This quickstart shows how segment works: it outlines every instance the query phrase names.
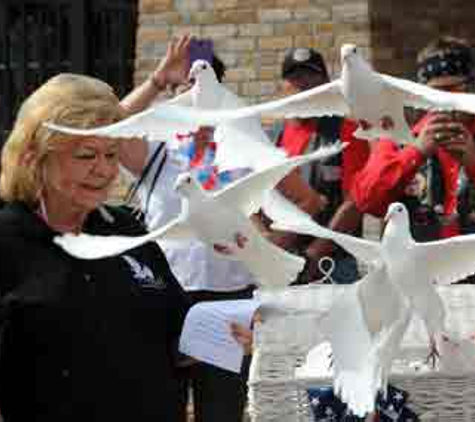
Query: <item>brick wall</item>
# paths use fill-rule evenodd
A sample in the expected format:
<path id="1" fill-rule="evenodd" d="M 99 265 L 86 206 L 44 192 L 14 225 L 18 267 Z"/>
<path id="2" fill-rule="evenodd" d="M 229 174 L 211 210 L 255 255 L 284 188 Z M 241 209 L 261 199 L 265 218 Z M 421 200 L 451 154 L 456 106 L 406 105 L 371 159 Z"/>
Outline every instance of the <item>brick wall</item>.
<path id="1" fill-rule="evenodd" d="M 371 41 L 373 64 L 380 71 L 412 78 L 415 74 L 415 63 L 417 52 L 433 39 L 441 35 L 450 35 L 468 38 L 473 43 L 475 39 L 475 3 L 471 0 L 369 0 L 369 7 L 371 26 Z"/>
<path id="2" fill-rule="evenodd" d="M 154 67 L 164 51 L 167 42 L 172 36 L 187 32 L 202 37 L 209 37 L 214 40 L 216 51 L 228 67 L 226 82 L 239 95 L 248 97 L 250 101 L 263 100 L 276 95 L 280 76 L 280 66 L 285 50 L 290 47 L 301 46 L 311 46 L 319 49 L 327 60 L 331 73 L 336 74 L 339 69 L 339 48 L 342 43 L 352 41 L 363 47 L 368 54 L 369 39 L 368 0 L 216 0 L 139 0 L 140 10 L 137 38 L 137 46 L 135 79 L 137 83 L 143 80 Z"/>
<path id="3" fill-rule="evenodd" d="M 350 41 L 359 45 L 378 70 L 396 75 L 413 76 L 415 59 L 418 50 L 439 34 L 450 34 L 475 40 L 475 9 L 473 0 L 218 0 L 139 0 L 139 26 L 137 32 L 137 46 L 135 79 L 137 83 L 143 80 L 153 68 L 163 53 L 167 42 L 172 36 L 187 32 L 214 40 L 217 52 L 228 67 L 226 82 L 236 92 L 252 101 L 263 100 L 276 95 L 280 76 L 280 65 L 285 50 L 290 47 L 301 46 L 311 46 L 320 50 L 328 62 L 331 73 L 335 76 L 339 70 L 339 49 L 342 43 Z"/>

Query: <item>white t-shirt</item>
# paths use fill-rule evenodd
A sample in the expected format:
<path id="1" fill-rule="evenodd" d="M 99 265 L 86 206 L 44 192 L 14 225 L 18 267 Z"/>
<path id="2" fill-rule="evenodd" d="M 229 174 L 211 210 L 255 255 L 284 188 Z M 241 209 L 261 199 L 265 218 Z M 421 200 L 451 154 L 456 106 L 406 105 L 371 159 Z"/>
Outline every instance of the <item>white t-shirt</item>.
<path id="1" fill-rule="evenodd" d="M 197 240 L 191 239 L 186 241 L 168 240 L 160 240 L 159 244 L 166 255 L 171 268 L 184 290 L 191 291 L 203 290 L 221 292 L 230 292 L 240 290 L 256 283 L 255 279 L 241 262 L 219 257 L 210 247 Z M 177 175 L 188 170 L 188 163 L 173 150 L 167 149 L 164 163 L 150 199 L 145 221 L 150 230 L 162 226 L 178 215 L 181 209 L 181 198 L 173 189 Z M 160 152 L 138 192 L 139 199 L 143 208 L 147 197 L 147 193 L 153 183 L 154 176 L 165 154 L 166 147 Z M 160 144 L 150 142 L 148 157 L 149 161 Z"/>

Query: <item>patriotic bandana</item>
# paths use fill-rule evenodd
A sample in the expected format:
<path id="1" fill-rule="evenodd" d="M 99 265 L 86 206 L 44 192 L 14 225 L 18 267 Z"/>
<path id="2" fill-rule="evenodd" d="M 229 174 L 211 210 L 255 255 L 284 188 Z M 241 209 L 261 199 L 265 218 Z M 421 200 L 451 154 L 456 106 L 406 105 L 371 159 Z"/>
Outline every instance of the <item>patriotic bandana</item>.
<path id="1" fill-rule="evenodd" d="M 430 57 L 420 64 L 417 73 L 418 81 L 425 84 L 429 81 L 434 78 L 445 76 L 451 76 L 464 77 L 469 81 L 473 81 L 475 75 L 474 68 L 475 64 L 472 56 L 467 50 L 461 49 L 452 49 L 454 50 L 442 51 Z"/>

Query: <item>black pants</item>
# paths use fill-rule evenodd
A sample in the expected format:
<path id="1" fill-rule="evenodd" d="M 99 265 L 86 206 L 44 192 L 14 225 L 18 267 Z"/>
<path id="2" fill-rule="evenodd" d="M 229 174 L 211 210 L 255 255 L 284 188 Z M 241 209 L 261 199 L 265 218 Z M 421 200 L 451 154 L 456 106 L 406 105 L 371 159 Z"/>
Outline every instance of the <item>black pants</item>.
<path id="1" fill-rule="evenodd" d="M 193 392 L 194 414 L 195 422 L 242 422 L 245 407 L 247 399 L 247 383 L 251 356 L 246 356 L 243 362 L 241 373 L 237 374 L 205 363 L 197 363 L 183 370 L 183 383 L 186 399 L 190 386 Z M 188 293 L 193 303 L 208 301 L 244 299 L 252 298 L 253 286 L 234 292 L 221 292 L 199 291 Z"/>

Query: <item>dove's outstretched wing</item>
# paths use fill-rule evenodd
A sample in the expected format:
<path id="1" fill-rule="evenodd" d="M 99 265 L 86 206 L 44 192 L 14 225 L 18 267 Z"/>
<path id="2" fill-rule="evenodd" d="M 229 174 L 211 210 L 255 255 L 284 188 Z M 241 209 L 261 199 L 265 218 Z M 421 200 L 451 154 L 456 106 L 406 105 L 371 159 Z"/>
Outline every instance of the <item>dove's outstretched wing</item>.
<path id="1" fill-rule="evenodd" d="M 338 153 L 343 149 L 343 144 L 327 147 L 321 147 L 312 153 L 307 154 L 285 159 L 281 162 L 270 167 L 252 173 L 230 184 L 223 189 L 213 194 L 215 198 L 231 207 L 238 209 L 248 216 L 258 211 L 264 202 L 266 194 L 275 187 L 280 180 L 288 174 L 291 170 L 308 162 L 329 157 Z"/>
<path id="2" fill-rule="evenodd" d="M 433 280 L 440 284 L 449 284 L 460 280 L 472 274 L 475 274 L 475 233 L 468 235 L 462 235 L 436 241 L 423 243 L 416 243 L 412 251 L 414 258 L 418 262 L 425 262 L 424 271 L 426 271 L 428 280 Z"/>
<path id="3" fill-rule="evenodd" d="M 269 138 L 263 130 L 259 121 L 251 122 L 247 118 L 223 124 L 217 126 L 214 135 L 214 140 L 218 146 L 216 153 L 215 162 L 220 171 L 224 171 L 239 168 L 249 168 L 255 170 L 259 170 L 273 165 L 284 160 L 287 156 L 285 150 L 278 148 L 270 142 Z"/>
<path id="4" fill-rule="evenodd" d="M 340 78 L 336 80 L 280 99 L 271 101 L 248 107 L 245 113 L 252 114 L 259 114 L 265 116 L 276 118 L 286 118 L 301 117 L 299 118 L 326 116 L 327 115 L 337 115 L 342 116 L 349 115 L 350 111 L 342 92 Z"/>
<path id="5" fill-rule="evenodd" d="M 178 217 L 167 224 L 145 235 L 139 236 L 125 236 L 115 235 L 107 236 L 91 235 L 83 233 L 78 235 L 70 234 L 55 237 L 54 242 L 71 255 L 83 259 L 97 259 L 114 256 L 122 253 L 126 251 L 140 246 L 148 242 L 160 239 L 178 240 L 196 237 L 194 230 L 183 218 Z"/>
<path id="6" fill-rule="evenodd" d="M 458 110 L 470 113 L 475 114 L 475 95 L 466 93 L 455 93 L 438 90 L 422 84 L 404 79 L 387 75 L 379 74 L 385 82 L 392 86 L 394 90 L 396 90 L 403 94 L 403 100 L 405 105 L 421 109 L 430 110 L 447 111 Z"/>
<path id="7" fill-rule="evenodd" d="M 266 196 L 264 207 L 264 211 L 270 219 L 274 222 L 271 226 L 272 229 L 299 233 L 332 240 L 348 252 L 355 256 L 355 258 L 371 265 L 382 265 L 381 247 L 379 242 L 369 240 L 356 237 L 328 229 L 318 224 L 307 214 L 301 210 L 294 204 L 276 195 Z"/>
<path id="8" fill-rule="evenodd" d="M 51 130 L 72 135 L 85 136 L 100 136 L 116 138 L 130 138 L 147 136 L 153 140 L 168 140 L 173 139 L 179 134 L 186 134 L 197 130 L 200 125 L 214 126 L 222 120 L 217 119 L 215 114 L 210 111 L 200 111 L 193 108 L 174 105 L 164 105 L 162 104 L 156 107 L 149 108 L 142 112 L 133 115 L 119 122 L 109 125 L 100 127 L 85 129 L 76 128 L 50 123 L 43 124 Z M 223 118 L 233 119 L 233 113 L 228 113 Z"/>

